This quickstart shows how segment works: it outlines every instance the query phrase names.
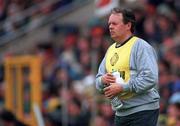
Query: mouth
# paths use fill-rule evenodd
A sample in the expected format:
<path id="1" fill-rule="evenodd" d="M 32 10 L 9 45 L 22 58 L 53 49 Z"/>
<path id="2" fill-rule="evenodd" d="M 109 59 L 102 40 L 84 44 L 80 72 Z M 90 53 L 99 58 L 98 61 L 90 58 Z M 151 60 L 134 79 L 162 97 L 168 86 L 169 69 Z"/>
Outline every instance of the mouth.
<path id="1" fill-rule="evenodd" d="M 113 35 L 114 35 L 115 32 L 111 31 L 110 32 L 111 37 Z"/>

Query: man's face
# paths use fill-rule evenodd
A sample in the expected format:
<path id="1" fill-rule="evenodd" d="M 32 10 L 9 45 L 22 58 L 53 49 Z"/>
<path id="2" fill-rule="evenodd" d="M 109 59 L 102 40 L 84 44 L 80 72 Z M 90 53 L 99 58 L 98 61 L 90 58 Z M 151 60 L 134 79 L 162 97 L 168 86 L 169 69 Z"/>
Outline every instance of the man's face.
<path id="1" fill-rule="evenodd" d="M 112 39 L 116 41 L 121 41 L 124 37 L 126 34 L 127 29 L 128 31 L 128 24 L 124 24 L 123 21 L 123 17 L 121 13 L 117 14 L 111 14 L 109 18 L 108 24 L 110 33 Z"/>

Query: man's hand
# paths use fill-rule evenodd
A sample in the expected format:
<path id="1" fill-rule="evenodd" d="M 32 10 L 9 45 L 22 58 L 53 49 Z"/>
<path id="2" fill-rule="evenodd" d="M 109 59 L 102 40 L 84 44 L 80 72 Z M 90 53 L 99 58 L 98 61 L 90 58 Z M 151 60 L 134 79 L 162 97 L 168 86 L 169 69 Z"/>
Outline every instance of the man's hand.
<path id="1" fill-rule="evenodd" d="M 109 83 L 115 83 L 116 82 L 116 78 L 110 73 L 106 73 L 106 74 L 102 76 L 102 83 L 108 86 L 109 85 L 111 84 Z"/>
<path id="2" fill-rule="evenodd" d="M 111 83 L 109 86 L 104 88 L 104 93 L 107 98 L 111 99 L 123 91 L 123 90 L 122 86 L 116 83 Z"/>

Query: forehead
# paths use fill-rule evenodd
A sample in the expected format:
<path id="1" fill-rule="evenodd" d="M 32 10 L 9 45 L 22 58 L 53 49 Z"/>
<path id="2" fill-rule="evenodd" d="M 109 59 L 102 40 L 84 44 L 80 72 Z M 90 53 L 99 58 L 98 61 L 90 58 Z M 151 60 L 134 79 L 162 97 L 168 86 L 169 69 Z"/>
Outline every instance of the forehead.
<path id="1" fill-rule="evenodd" d="M 122 14 L 120 13 L 116 14 L 111 14 L 109 17 L 109 22 L 117 22 L 122 21 Z"/>

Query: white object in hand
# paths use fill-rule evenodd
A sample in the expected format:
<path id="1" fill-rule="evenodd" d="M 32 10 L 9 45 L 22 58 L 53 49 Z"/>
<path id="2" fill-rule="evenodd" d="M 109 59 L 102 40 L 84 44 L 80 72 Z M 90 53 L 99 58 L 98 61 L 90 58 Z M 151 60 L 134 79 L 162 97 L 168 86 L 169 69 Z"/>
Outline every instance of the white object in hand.
<path id="1" fill-rule="evenodd" d="M 111 102 L 113 110 L 117 110 L 121 108 L 123 105 L 119 98 L 116 96 L 115 97 L 111 99 Z M 123 80 L 121 76 L 120 78 L 120 73 L 118 72 L 113 72 L 112 74 L 116 79 L 116 83 L 120 84 L 124 84 L 124 80 Z"/>
<path id="2" fill-rule="evenodd" d="M 118 72 L 113 72 L 112 74 L 116 79 L 116 83 L 120 84 L 124 84 L 124 81 L 122 77 L 120 77 L 120 73 Z"/>

